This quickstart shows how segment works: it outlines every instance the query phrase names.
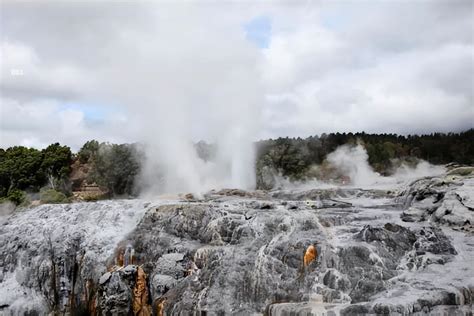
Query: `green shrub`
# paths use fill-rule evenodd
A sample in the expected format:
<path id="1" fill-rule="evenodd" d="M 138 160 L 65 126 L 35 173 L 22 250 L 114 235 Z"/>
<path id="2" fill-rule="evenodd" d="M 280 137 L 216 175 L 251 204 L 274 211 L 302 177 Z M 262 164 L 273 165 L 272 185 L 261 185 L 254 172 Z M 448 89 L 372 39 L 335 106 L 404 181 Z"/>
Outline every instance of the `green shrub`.
<path id="1" fill-rule="evenodd" d="M 11 201 L 13 203 L 18 206 L 19 205 L 26 203 L 27 199 L 26 193 L 18 189 L 14 189 L 9 191 L 7 196 L 6 199 L 7 200 Z"/>
<path id="2" fill-rule="evenodd" d="M 61 192 L 57 191 L 53 189 L 48 189 L 40 191 L 40 199 L 42 203 L 48 203 L 52 204 L 57 203 L 67 203 L 70 201 L 69 200 L 66 196 L 66 195 Z"/>
<path id="3" fill-rule="evenodd" d="M 85 195 L 83 198 L 84 201 L 87 202 L 93 202 L 101 200 L 106 198 L 105 196 L 97 195 Z"/>

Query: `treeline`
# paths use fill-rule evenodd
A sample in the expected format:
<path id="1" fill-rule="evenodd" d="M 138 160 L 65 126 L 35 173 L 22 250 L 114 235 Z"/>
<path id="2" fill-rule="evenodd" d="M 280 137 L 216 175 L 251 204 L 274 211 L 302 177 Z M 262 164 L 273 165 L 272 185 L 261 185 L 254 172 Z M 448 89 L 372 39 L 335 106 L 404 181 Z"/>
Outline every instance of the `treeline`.
<path id="1" fill-rule="evenodd" d="M 69 189 L 69 177 L 73 156 L 69 147 L 55 143 L 42 150 L 20 146 L 11 147 L 5 150 L 0 148 L 0 200 L 8 199 L 18 205 L 24 202 L 26 198 L 25 192 L 39 192 L 41 188 L 48 186 L 50 189 L 67 192 Z"/>
<path id="2" fill-rule="evenodd" d="M 96 184 L 109 197 L 126 196 L 136 196 L 138 192 L 137 181 L 144 155 L 144 149 L 138 144 L 117 144 L 101 143 L 93 140 L 86 143 L 75 155 L 69 147 L 55 143 L 42 150 L 20 146 L 16 146 L 0 150 L 0 201 L 9 200 L 18 205 L 27 201 L 28 195 L 46 202 L 65 202 L 71 199 L 73 191 L 81 190 L 85 185 Z M 474 129 L 459 133 L 402 136 L 394 134 L 335 133 L 305 138 L 282 138 L 260 141 L 256 143 L 257 152 L 256 167 L 257 188 L 264 189 L 272 188 L 271 176 L 276 173 L 294 180 L 303 180 L 310 175 L 313 166 L 323 164 L 328 154 L 341 145 L 361 143 L 367 150 L 369 163 L 375 170 L 383 174 L 388 174 L 394 160 L 424 159 L 434 164 L 444 164 L 453 162 L 461 164 L 474 165 Z M 205 160 L 212 160 L 214 146 L 199 141 L 195 147 L 199 156 Z"/>
<path id="3" fill-rule="evenodd" d="M 345 144 L 354 144 L 361 143 L 365 148 L 369 156 L 368 161 L 374 170 L 386 176 L 392 168 L 392 164 L 395 159 L 409 161 L 415 159 L 422 159 L 434 164 L 445 164 L 453 162 L 461 164 L 474 165 L 474 128 L 460 133 L 435 133 L 427 135 L 413 135 L 405 136 L 394 134 L 341 133 L 322 134 L 321 136 L 312 136 L 304 139 L 300 138 L 282 138 L 266 140 L 258 142 L 257 161 L 256 167 L 258 188 L 271 188 L 271 173 L 275 172 L 292 180 L 303 180 L 308 175 L 312 166 L 323 164 L 327 155 L 332 152 L 338 147 Z"/>
<path id="4" fill-rule="evenodd" d="M 136 144 L 119 144 L 100 143 L 94 140 L 86 143 L 77 154 L 73 154 L 68 146 L 63 146 L 58 143 L 53 144 L 42 150 L 20 146 L 11 147 L 5 150 L 0 148 L 0 202 L 8 200 L 18 205 L 29 203 L 28 199 L 40 200 L 46 203 L 61 203 L 71 201 L 73 190 L 81 190 L 83 185 L 93 183 L 98 185 L 108 197 L 125 196 L 132 196 L 137 194 L 135 187 L 135 180 L 140 170 L 140 152 Z"/>

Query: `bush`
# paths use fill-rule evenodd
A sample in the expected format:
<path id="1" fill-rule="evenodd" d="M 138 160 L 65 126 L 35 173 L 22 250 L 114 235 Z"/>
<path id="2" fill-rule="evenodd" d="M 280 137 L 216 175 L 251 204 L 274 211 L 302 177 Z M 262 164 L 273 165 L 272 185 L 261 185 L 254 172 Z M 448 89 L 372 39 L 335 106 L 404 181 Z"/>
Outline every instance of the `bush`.
<path id="1" fill-rule="evenodd" d="M 22 191 L 17 189 L 12 189 L 14 190 L 10 190 L 6 198 L 6 200 L 8 200 L 18 206 L 27 202 L 27 197 L 25 193 L 25 192 Z"/>
<path id="2" fill-rule="evenodd" d="M 96 183 L 101 187 L 107 189 L 108 193 L 114 196 L 131 196 L 136 194 L 135 185 L 136 176 L 140 173 L 140 153 L 135 145 L 124 144 L 118 145 L 114 144 L 102 143 L 94 160 L 88 181 L 92 183 Z"/>
<path id="3" fill-rule="evenodd" d="M 94 202 L 98 201 L 102 199 L 105 199 L 105 196 L 95 195 L 86 195 L 82 197 L 85 202 Z"/>
<path id="4" fill-rule="evenodd" d="M 66 196 L 66 195 L 61 192 L 57 191 L 53 189 L 46 189 L 48 190 L 44 190 L 40 191 L 40 199 L 42 203 L 47 203 L 51 204 L 58 203 L 67 203 L 70 201 L 69 200 Z"/>

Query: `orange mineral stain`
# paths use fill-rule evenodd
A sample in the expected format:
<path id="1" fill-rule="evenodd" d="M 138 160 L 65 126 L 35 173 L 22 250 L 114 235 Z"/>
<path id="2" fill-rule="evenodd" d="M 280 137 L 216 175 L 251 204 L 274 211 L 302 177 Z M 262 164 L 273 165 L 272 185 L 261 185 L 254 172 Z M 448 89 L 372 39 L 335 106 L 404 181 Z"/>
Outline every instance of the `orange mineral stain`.
<path id="1" fill-rule="evenodd" d="M 148 291 L 146 285 L 146 275 L 142 268 L 138 266 L 137 273 L 135 287 L 133 291 L 133 309 L 134 315 L 141 316 L 150 316 L 152 315 L 150 307 L 148 304 Z"/>
<path id="2" fill-rule="evenodd" d="M 307 267 L 312 261 L 316 260 L 317 256 L 317 251 L 315 246 L 314 245 L 310 245 L 306 250 L 304 256 L 304 266 Z"/>
<path id="3" fill-rule="evenodd" d="M 157 306 L 156 315 L 159 316 L 164 316 L 164 312 L 165 306 L 166 298 L 161 298 L 158 302 Z"/>

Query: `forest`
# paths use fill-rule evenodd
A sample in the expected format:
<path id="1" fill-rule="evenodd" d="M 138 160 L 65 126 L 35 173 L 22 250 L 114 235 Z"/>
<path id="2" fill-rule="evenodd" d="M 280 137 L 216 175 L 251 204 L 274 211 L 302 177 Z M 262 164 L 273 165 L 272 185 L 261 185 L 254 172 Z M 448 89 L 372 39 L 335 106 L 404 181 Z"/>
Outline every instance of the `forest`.
<path id="1" fill-rule="evenodd" d="M 31 198 L 47 203 L 63 203 L 73 200 L 73 191 L 79 190 L 87 183 L 96 185 L 102 190 L 104 198 L 137 196 L 139 192 L 138 180 L 144 155 L 143 147 L 139 144 L 120 144 L 100 143 L 94 139 L 85 143 L 77 153 L 73 153 L 68 146 L 55 143 L 41 150 L 20 146 L 16 146 L 0 150 L 0 201 L 9 200 L 17 205 L 26 204 Z M 367 151 L 369 163 L 374 170 L 384 175 L 390 174 L 395 161 L 409 162 L 422 159 L 434 164 L 455 163 L 465 165 L 474 165 L 474 128 L 460 133 L 434 133 L 427 135 L 412 135 L 352 133 L 333 133 L 305 138 L 283 138 L 264 140 L 256 142 L 256 169 L 257 189 L 272 189 L 264 180 L 265 170 L 269 170 L 292 180 L 303 180 L 309 177 L 312 166 L 324 164 L 326 157 L 338 147 L 345 144 L 362 144 Z M 212 160 L 212 146 L 200 141 L 195 147 L 199 156 L 205 160 Z"/>
<path id="2" fill-rule="evenodd" d="M 312 136 L 304 139 L 300 138 L 283 138 L 264 140 L 257 143 L 257 154 L 256 167 L 258 188 L 269 189 L 264 182 L 262 172 L 269 168 L 275 171 L 283 177 L 287 177 L 291 180 L 304 180 L 308 175 L 312 166 L 323 164 L 328 154 L 332 152 L 338 147 L 345 144 L 362 144 L 367 151 L 369 163 L 373 169 L 383 175 L 389 175 L 393 170 L 394 164 L 403 162 L 408 163 L 416 163 L 420 158 L 433 164 L 441 164 L 456 163 L 466 165 L 474 165 L 474 128 L 460 133 L 434 133 L 427 135 L 410 135 L 406 136 L 394 134 L 340 133 L 323 134 L 319 136 Z"/>

